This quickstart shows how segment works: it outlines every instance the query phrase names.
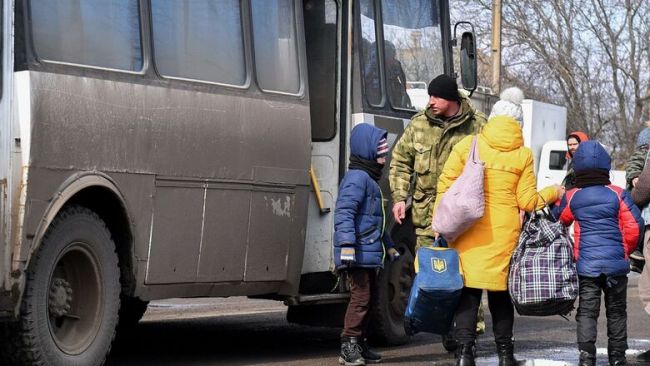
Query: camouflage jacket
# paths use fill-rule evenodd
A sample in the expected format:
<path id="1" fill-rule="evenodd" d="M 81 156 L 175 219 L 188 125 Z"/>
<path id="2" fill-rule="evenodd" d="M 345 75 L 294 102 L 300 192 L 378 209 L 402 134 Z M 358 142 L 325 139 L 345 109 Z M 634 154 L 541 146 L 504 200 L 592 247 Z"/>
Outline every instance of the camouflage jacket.
<path id="1" fill-rule="evenodd" d="M 415 227 L 428 227 L 431 223 L 431 215 L 436 196 L 436 187 L 438 178 L 454 145 L 465 136 L 478 133 L 486 122 L 486 118 L 484 114 L 474 109 L 467 98 L 462 98 L 460 113 L 445 122 L 423 111 L 414 115 L 403 134 L 393 148 L 392 157 L 390 165 L 389 180 L 393 202 L 404 201 L 412 193 L 413 199 L 412 213 L 413 223 Z M 411 184 L 411 178 L 415 174 L 415 182 L 414 191 L 410 192 Z"/>
<path id="2" fill-rule="evenodd" d="M 640 145 L 630 157 L 627 161 L 625 166 L 626 174 L 627 189 L 630 190 L 632 189 L 632 180 L 640 175 L 643 170 L 649 150 L 648 145 Z"/>

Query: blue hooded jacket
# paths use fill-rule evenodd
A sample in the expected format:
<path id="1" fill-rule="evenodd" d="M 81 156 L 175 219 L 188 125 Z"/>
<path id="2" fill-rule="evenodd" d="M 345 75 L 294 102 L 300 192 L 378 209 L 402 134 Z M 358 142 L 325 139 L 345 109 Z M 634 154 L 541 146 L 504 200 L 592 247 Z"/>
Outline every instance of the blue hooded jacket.
<path id="1" fill-rule="evenodd" d="M 369 268 L 382 267 L 387 249 L 394 246 L 389 235 L 385 230 L 385 215 L 381 191 L 378 183 L 374 180 L 364 170 L 351 169 L 345 175 L 340 184 L 335 214 L 334 254 L 336 268 L 340 269 L 346 267 L 341 262 L 340 257 L 341 247 L 350 246 L 355 247 L 355 261 L 352 266 Z M 363 123 L 354 127 L 351 133 L 350 142 L 351 154 L 365 160 L 375 161 L 377 157 L 377 147 L 380 139 L 387 136 L 387 132 L 371 125 Z"/>
<path id="2" fill-rule="evenodd" d="M 574 258 L 579 276 L 589 277 L 626 275 L 629 271 L 629 255 L 643 238 L 644 223 L 628 192 L 617 186 L 611 185 L 593 185 L 582 188 L 574 188 L 567 192 L 561 200 L 560 209 L 560 220 L 567 226 L 574 222 Z M 598 169 L 609 171 L 611 166 L 611 158 L 599 142 L 590 140 L 580 144 L 573 158 L 575 172 Z"/>

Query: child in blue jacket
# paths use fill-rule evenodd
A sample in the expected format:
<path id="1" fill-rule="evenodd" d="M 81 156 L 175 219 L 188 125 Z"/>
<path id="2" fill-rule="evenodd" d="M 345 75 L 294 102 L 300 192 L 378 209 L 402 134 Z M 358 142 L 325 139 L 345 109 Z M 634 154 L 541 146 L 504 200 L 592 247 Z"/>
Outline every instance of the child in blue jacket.
<path id="1" fill-rule="evenodd" d="M 334 256 L 337 270 L 347 272 L 350 283 L 350 299 L 345 316 L 344 328 L 341 334 L 341 351 L 339 362 L 346 365 L 362 365 L 381 361 L 381 356 L 369 350 L 365 337 L 371 300 L 374 290 L 377 270 L 383 266 L 386 255 L 392 260 L 400 255 L 393 247 L 392 241 L 385 229 L 385 214 L 382 195 L 378 182 L 381 177 L 389 148 L 386 138 L 388 132 L 363 122 L 352 129 L 350 140 L 350 148 L 351 152 L 349 169 L 340 184 L 335 214 Z"/>
<path id="2" fill-rule="evenodd" d="M 574 257 L 579 278 L 579 305 L 576 317 L 577 325 L 577 339 L 580 356 L 579 366 L 596 365 L 596 354 L 597 320 L 600 310 L 601 293 L 604 293 L 607 318 L 609 365 L 626 365 L 625 352 L 627 348 L 627 320 L 626 303 L 627 275 L 630 269 L 629 256 L 636 248 L 643 235 L 644 223 L 639 211 L 627 191 L 610 183 L 609 176 L 611 165 L 611 158 L 598 141 L 582 142 L 574 155 L 573 161 L 576 178 L 576 187 L 568 191 L 562 199 L 560 206 L 560 221 L 567 226 L 574 222 Z"/>

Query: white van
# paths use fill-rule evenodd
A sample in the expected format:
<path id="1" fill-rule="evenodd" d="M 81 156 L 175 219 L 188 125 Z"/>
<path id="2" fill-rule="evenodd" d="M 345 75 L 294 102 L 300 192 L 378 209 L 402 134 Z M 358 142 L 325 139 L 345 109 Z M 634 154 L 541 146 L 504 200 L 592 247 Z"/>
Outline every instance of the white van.
<path id="1" fill-rule="evenodd" d="M 553 184 L 560 184 L 566 175 L 567 161 L 567 148 L 566 143 L 563 139 L 562 141 L 549 141 L 543 145 L 540 160 L 540 166 L 537 177 L 537 183 L 538 189 Z M 619 170 L 610 170 L 610 179 L 611 183 L 625 189 L 626 185 L 625 171 Z M 611 151 L 608 147 L 604 145 L 605 149 Z"/>

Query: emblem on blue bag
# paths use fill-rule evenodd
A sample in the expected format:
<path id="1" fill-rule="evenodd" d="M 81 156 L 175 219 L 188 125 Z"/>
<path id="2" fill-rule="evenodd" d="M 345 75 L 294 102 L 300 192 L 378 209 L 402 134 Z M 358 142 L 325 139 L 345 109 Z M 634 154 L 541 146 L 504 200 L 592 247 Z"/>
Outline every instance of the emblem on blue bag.
<path id="1" fill-rule="evenodd" d="M 439 273 L 445 272 L 447 269 L 446 261 L 447 260 L 439 258 L 433 257 L 431 258 L 432 264 L 432 270 Z"/>

